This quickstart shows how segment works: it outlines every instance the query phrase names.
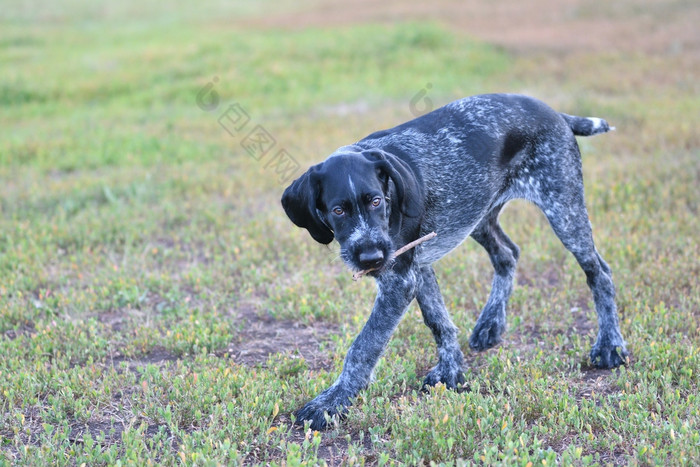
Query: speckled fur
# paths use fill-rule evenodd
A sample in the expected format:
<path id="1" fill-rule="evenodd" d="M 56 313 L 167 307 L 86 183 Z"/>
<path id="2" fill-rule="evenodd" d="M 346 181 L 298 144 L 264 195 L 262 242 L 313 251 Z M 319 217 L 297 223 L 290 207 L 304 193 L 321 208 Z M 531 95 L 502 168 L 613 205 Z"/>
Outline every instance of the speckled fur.
<path id="1" fill-rule="evenodd" d="M 538 100 L 518 95 L 494 94 L 462 99 L 395 128 L 374 133 L 352 145 L 342 147 L 323 162 L 311 168 L 285 191 L 282 203 L 291 220 L 322 243 L 338 240 L 344 261 L 355 270 L 364 268 L 368 257 L 380 266 L 373 274 L 379 289 L 369 320 L 349 350 L 342 372 L 334 384 L 297 412 L 297 421 L 310 420 L 312 428 L 319 429 L 327 425 L 325 415 L 343 414 L 359 391 L 369 383 L 372 370 L 412 299 L 416 298 L 427 326 L 432 330 L 438 349 L 438 364 L 425 376 L 425 386 L 441 382 L 452 388 L 463 382 L 463 355 L 458 343 L 458 329 L 450 320 L 431 265 L 471 236 L 488 252 L 495 271 L 491 294 L 476 323 L 469 341 L 471 349 L 482 351 L 497 345 L 506 327 L 506 308 L 511 293 L 519 250 L 498 224 L 498 214 L 508 201 L 523 197 L 540 207 L 565 247 L 572 252 L 584 271 L 595 302 L 599 325 L 598 337 L 589 356 L 597 367 L 612 368 L 625 363 L 627 352 L 618 325 L 611 270 L 595 248 L 584 200 L 580 152 L 574 135 L 587 136 L 611 130 L 605 120 L 559 114 Z M 439 236 L 390 262 L 393 249 L 434 230 Z M 334 206 L 345 206 L 341 215 L 334 214 Z M 368 204 L 372 199 L 378 206 Z"/>

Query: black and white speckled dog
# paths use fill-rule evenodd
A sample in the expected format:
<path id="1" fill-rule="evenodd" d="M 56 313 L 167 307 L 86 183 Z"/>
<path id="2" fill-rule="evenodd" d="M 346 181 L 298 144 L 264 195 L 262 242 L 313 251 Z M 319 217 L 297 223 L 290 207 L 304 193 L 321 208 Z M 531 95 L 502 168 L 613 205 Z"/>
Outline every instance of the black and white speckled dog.
<path id="1" fill-rule="evenodd" d="M 496 346 L 506 326 L 506 310 L 520 248 L 501 230 L 497 216 L 508 201 L 523 197 L 540 207 L 566 248 L 573 253 L 585 273 L 595 302 L 600 330 L 589 357 L 599 368 L 613 368 L 626 362 L 627 351 L 619 329 L 610 268 L 596 250 L 584 200 L 580 151 L 574 135 L 589 136 L 611 130 L 604 119 L 571 116 L 556 112 L 538 100 L 520 95 L 494 94 L 462 99 L 394 128 L 372 134 L 354 144 L 340 148 L 325 161 L 312 167 L 285 190 L 281 203 L 290 219 L 322 244 L 339 241 L 342 259 L 352 268 L 360 270 L 378 268 L 372 272 L 379 288 L 370 318 L 349 349 L 342 372 L 334 384 L 297 412 L 297 421 L 310 420 L 314 430 L 326 425 L 325 414 L 342 414 L 360 390 L 369 383 L 373 369 L 392 334 L 413 299 L 417 299 L 426 325 L 430 328 L 438 345 L 439 361 L 424 380 L 426 386 L 441 382 L 452 388 L 463 382 L 463 355 L 457 340 L 458 330 L 449 317 L 431 265 L 471 236 L 487 250 L 495 270 L 491 294 L 477 321 L 469 341 L 471 349 L 480 351 Z M 393 250 L 434 230 L 439 236 L 392 260 Z"/>

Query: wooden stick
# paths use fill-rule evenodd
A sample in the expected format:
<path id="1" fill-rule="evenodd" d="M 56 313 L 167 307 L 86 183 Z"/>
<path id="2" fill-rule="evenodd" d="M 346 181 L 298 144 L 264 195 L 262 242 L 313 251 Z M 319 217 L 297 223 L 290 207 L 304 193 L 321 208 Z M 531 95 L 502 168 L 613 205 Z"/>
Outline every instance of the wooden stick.
<path id="1" fill-rule="evenodd" d="M 394 252 L 391 259 L 393 259 L 400 255 L 424 242 L 429 240 L 437 236 L 437 232 L 432 232 L 411 242 L 400 248 Z M 370 272 L 377 270 L 379 268 L 373 268 L 360 271 L 353 274 L 353 280 L 356 281 L 362 277 Z"/>

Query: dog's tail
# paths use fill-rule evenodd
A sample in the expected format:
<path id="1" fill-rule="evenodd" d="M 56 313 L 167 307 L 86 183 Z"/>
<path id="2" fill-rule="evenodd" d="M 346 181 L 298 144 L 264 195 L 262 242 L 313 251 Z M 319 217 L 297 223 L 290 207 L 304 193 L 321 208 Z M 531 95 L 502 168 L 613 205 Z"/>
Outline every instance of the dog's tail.
<path id="1" fill-rule="evenodd" d="M 600 118 L 592 117 L 583 117 L 573 116 L 562 113 L 560 114 L 572 130 L 575 136 L 590 136 L 615 130 L 615 127 L 611 127 L 608 122 Z"/>

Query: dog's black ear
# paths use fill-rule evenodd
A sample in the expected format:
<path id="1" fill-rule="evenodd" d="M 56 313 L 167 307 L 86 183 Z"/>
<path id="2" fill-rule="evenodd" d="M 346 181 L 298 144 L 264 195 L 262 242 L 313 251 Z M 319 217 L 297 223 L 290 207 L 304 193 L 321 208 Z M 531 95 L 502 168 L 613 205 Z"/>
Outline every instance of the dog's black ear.
<path id="1" fill-rule="evenodd" d="M 409 217 L 422 217 L 424 206 L 424 191 L 422 185 L 415 172 L 405 161 L 391 154 L 379 149 L 371 149 L 362 153 L 368 160 L 375 161 L 375 165 L 380 172 L 384 172 L 392 181 L 396 189 L 399 208 L 403 214 Z"/>
<path id="2" fill-rule="evenodd" d="M 312 167 L 305 173 L 293 182 L 284 192 L 281 201 L 283 207 L 286 213 L 292 222 L 299 227 L 306 228 L 314 240 L 323 244 L 329 244 L 334 238 L 334 234 L 321 218 L 317 208 L 317 201 L 320 193 L 319 180 L 319 164 Z"/>

